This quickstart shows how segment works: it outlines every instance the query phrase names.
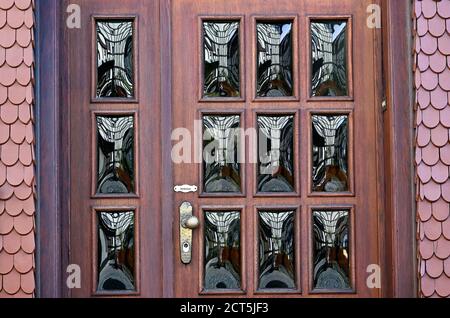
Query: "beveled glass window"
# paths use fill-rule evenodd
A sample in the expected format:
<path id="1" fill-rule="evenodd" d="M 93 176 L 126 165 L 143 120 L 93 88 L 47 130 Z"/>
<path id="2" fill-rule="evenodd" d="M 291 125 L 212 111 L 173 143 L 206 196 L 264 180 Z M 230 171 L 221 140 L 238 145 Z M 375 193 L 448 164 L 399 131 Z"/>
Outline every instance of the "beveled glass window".
<path id="1" fill-rule="evenodd" d="M 320 20 L 311 22 L 311 31 L 312 67 L 311 65 L 312 74 L 311 93 L 313 97 L 334 96 L 349 96 L 348 77 L 348 63 L 347 59 L 348 53 L 348 43 L 347 26 L 348 22 L 345 20 Z"/>
<path id="2" fill-rule="evenodd" d="M 134 163 L 135 159 L 134 140 L 134 116 L 96 116 L 97 132 L 97 194 L 130 194 L 135 192 L 135 174 Z"/>
<path id="3" fill-rule="evenodd" d="M 348 164 L 348 139 L 349 129 L 348 127 L 349 115 L 313 115 L 312 118 L 312 157 L 312 192 L 326 192 L 330 193 L 345 192 L 349 191 Z"/>
<path id="4" fill-rule="evenodd" d="M 275 211 L 273 212 L 265 211 L 259 213 L 259 289 L 296 289 L 295 274 L 295 230 L 294 211 Z"/>
<path id="5" fill-rule="evenodd" d="M 240 228 L 241 224 L 239 211 L 218 212 L 219 211 L 205 211 L 205 229 L 204 246 L 205 250 L 204 259 L 204 289 L 208 291 L 215 290 L 237 290 L 241 289 L 241 247 Z"/>
<path id="6" fill-rule="evenodd" d="M 208 193 L 241 193 L 241 171 L 239 147 L 240 129 L 240 115 L 234 115 L 225 116 L 217 115 L 208 115 L 203 117 L 203 130 L 204 136 L 203 147 L 203 192 Z"/>
<path id="7" fill-rule="evenodd" d="M 281 116 L 283 115 L 265 115 L 263 116 L 258 116 L 258 157 L 259 159 L 257 177 L 257 188 L 258 192 L 267 193 L 295 192 L 294 161 L 294 115 Z"/>
<path id="8" fill-rule="evenodd" d="M 213 21 L 203 21 L 203 42 L 204 60 L 203 97 L 207 98 L 228 97 L 240 97 L 240 63 L 239 22 Z"/>
<path id="9" fill-rule="evenodd" d="M 257 22 L 257 36 L 258 40 L 257 51 L 257 97 L 276 97 L 293 96 L 293 60 L 292 29 L 293 23 L 289 21 L 283 22 Z"/>
<path id="10" fill-rule="evenodd" d="M 345 210 L 341 211 L 325 211 L 315 210 L 313 214 L 313 288 L 319 290 L 346 290 L 351 289 L 350 268 L 350 219 L 349 221 L 350 212 Z"/>
<path id="11" fill-rule="evenodd" d="M 133 29 L 134 21 L 118 20 L 96 20 L 97 58 L 97 71 L 96 98 L 134 98 L 135 92 L 134 74 Z"/>
<path id="12" fill-rule="evenodd" d="M 134 237 L 135 233 L 135 216 L 133 211 L 126 211 L 122 212 L 97 212 L 98 249 L 97 252 L 98 261 L 97 266 L 98 280 L 97 291 L 101 292 L 116 291 L 136 291 L 135 274 L 135 262 L 136 258 Z"/>

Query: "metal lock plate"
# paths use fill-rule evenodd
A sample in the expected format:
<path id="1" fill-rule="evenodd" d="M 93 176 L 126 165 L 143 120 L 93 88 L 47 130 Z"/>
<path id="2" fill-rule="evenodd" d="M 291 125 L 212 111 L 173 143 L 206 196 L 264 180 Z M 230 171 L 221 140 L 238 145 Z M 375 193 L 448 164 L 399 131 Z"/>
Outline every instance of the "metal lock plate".
<path id="1" fill-rule="evenodd" d="M 190 264 L 192 259 L 192 230 L 184 226 L 187 220 L 193 216 L 193 209 L 192 205 L 188 202 L 183 202 L 179 208 L 180 216 L 180 250 L 181 262 L 184 264 Z"/>

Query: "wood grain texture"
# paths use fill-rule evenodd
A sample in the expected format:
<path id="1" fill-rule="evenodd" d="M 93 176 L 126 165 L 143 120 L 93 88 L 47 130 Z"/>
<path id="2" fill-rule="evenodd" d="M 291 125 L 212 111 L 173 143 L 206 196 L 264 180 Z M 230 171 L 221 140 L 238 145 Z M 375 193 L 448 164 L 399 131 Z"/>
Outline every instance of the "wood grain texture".
<path id="1" fill-rule="evenodd" d="M 202 207 L 243 206 L 242 215 L 246 227 L 243 233 L 245 237 L 243 265 L 246 269 L 244 296 L 251 297 L 257 295 L 256 266 L 257 262 L 254 251 L 257 247 L 257 234 L 253 206 L 301 206 L 297 215 L 300 220 L 296 235 L 302 252 L 298 257 L 300 266 L 296 274 L 301 278 L 301 291 L 290 295 L 271 293 L 257 296 L 266 297 L 283 297 L 318 296 L 311 293 L 310 279 L 312 270 L 309 257 L 311 246 L 308 238 L 311 234 L 310 209 L 316 206 L 354 206 L 354 231 L 355 247 L 352 253 L 353 262 L 351 268 L 355 276 L 355 293 L 347 294 L 331 292 L 320 297 L 377 297 L 381 295 L 379 290 L 369 289 L 365 285 L 367 265 L 381 263 L 379 251 L 381 242 L 379 216 L 385 202 L 379 194 L 378 184 L 384 183 L 377 166 L 381 155 L 377 152 L 380 111 L 378 102 L 380 98 L 377 83 L 381 78 L 375 58 L 379 48 L 375 44 L 376 31 L 366 28 L 366 9 L 369 1 L 357 1 L 347 0 L 338 2 L 280 1 L 276 3 L 257 1 L 175 1 L 172 5 L 173 26 L 172 30 L 173 96 L 173 127 L 185 127 L 193 131 L 198 109 L 220 112 L 244 112 L 245 122 L 241 123 L 245 128 L 254 127 L 257 112 L 298 112 L 299 116 L 295 123 L 298 128 L 299 168 L 295 175 L 300 179 L 299 195 L 275 197 L 255 195 L 255 170 L 252 164 L 245 164 L 246 188 L 245 197 L 235 197 L 231 200 L 225 196 L 205 197 L 194 194 L 175 194 L 175 206 L 186 200 L 193 204 L 196 215 L 202 220 Z M 202 81 L 196 70 L 202 65 L 201 42 L 195 37 L 186 37 L 185 34 L 199 34 L 197 18 L 205 14 L 212 16 L 244 16 L 244 46 L 240 49 L 244 55 L 245 100 L 228 102 L 214 101 L 198 103 L 198 88 Z M 308 113 L 319 110 L 332 113 L 338 110 L 352 113 L 352 123 L 354 131 L 353 156 L 354 195 L 345 195 L 329 197 L 310 195 L 308 179 L 310 144 L 308 131 L 311 126 Z M 309 60 L 307 47 L 308 17 L 352 16 L 352 47 L 353 99 L 311 100 L 308 95 L 309 89 L 307 67 Z M 294 73 L 298 73 L 299 101 L 290 99 L 267 102 L 252 98 L 255 74 L 255 41 L 253 16 L 269 19 L 276 17 L 296 17 L 299 30 L 294 39 L 298 44 L 293 50 L 298 59 Z M 191 282 L 201 282 L 203 241 L 201 231 L 195 231 L 195 243 L 193 250 L 193 264 L 187 266 L 175 261 L 175 296 L 198 297 L 201 287 Z M 174 165 L 174 184 L 196 184 L 201 168 L 198 164 Z M 178 237 L 178 229 L 174 227 L 174 237 Z M 176 256 L 180 247 L 175 243 Z M 247 143 L 247 152 L 253 146 Z"/>
<path id="2" fill-rule="evenodd" d="M 383 256 L 383 275 L 388 278 L 383 281 L 384 297 L 417 297 L 417 277 L 415 269 L 416 258 L 415 241 L 414 189 L 413 146 L 413 114 L 412 99 L 413 93 L 411 52 L 412 48 L 411 23 L 411 6 L 409 0 L 401 1 L 383 0 L 383 25 L 381 37 L 379 41 L 383 51 L 382 59 L 383 75 L 383 80 L 379 88 L 386 99 L 388 109 L 383 113 L 380 151 L 384 152 L 384 159 L 381 170 L 385 177 L 386 181 L 380 188 L 380 194 L 386 198 L 385 212 L 380 221 L 383 225 L 383 236 L 386 248 L 380 251 Z"/>
<path id="3" fill-rule="evenodd" d="M 86 21 L 81 29 L 67 34 L 67 55 L 70 78 L 68 85 L 69 141 L 70 171 L 68 176 L 70 184 L 70 264 L 80 264 L 82 271 L 82 289 L 69 291 L 72 297 L 102 296 L 95 293 L 97 281 L 94 275 L 97 262 L 94 254 L 96 242 L 94 233 L 90 230 L 93 226 L 92 207 L 111 209 L 123 206 L 136 208 L 136 231 L 138 244 L 135 244 L 137 258 L 136 268 L 141 269 L 136 272 L 137 293 L 113 293 L 117 297 L 127 296 L 162 297 L 163 268 L 162 251 L 161 206 L 162 202 L 160 185 L 162 181 L 161 158 L 161 140 L 160 69 L 161 61 L 160 40 L 159 1 L 146 2 L 138 0 L 124 2 L 103 0 L 97 1 L 80 0 L 74 2 L 82 7 L 82 21 Z M 98 16 L 113 18 L 135 16 L 134 42 L 136 46 L 135 66 L 137 93 L 136 99 L 129 101 L 92 100 L 92 83 L 96 69 L 92 60 L 96 58 L 95 25 L 93 19 Z M 107 114 L 118 114 L 135 114 L 135 126 L 136 138 L 135 159 L 137 167 L 135 181 L 140 191 L 134 196 L 91 196 L 92 184 L 95 180 L 96 166 L 95 126 L 92 118 L 96 113 Z"/>
<path id="4" fill-rule="evenodd" d="M 38 110 L 36 125 L 39 135 L 37 147 L 38 206 L 38 233 L 37 238 L 38 246 L 44 246 L 37 251 L 37 297 L 61 297 L 63 288 L 62 277 L 68 254 L 62 251 L 65 224 L 67 219 L 64 207 L 64 195 L 68 194 L 68 188 L 63 177 L 64 168 L 67 164 L 63 145 L 69 143 L 64 139 L 68 132 L 61 125 L 67 112 L 63 112 L 64 99 L 60 97 L 61 89 L 67 81 L 65 69 L 59 64 L 63 62 L 61 44 L 64 33 L 61 27 L 61 20 L 59 12 L 63 3 L 58 0 L 41 0 L 36 3 L 37 24 L 36 33 L 37 42 L 36 49 L 37 84 L 36 91 Z"/>
<path id="5" fill-rule="evenodd" d="M 224 206 L 232 204 L 246 207 L 243 212 L 248 219 L 246 232 L 247 278 L 248 295 L 255 295 L 256 259 L 254 240 L 256 234 L 254 212 L 256 207 L 273 206 L 300 206 L 297 228 L 300 254 L 307 255 L 308 244 L 304 236 L 310 232 L 306 220 L 310 206 L 328 204 L 355 205 L 355 215 L 366 213 L 366 220 L 355 229 L 355 239 L 367 237 L 365 229 L 375 225 L 378 229 L 370 232 L 370 246 L 375 243 L 379 248 L 356 253 L 356 264 L 361 260 L 379 261 L 384 269 L 382 296 L 415 296 L 413 214 L 412 171 L 404 161 L 411 157 L 411 125 L 405 123 L 412 110 L 409 101 L 408 75 L 411 71 L 405 34 L 410 32 L 406 19 L 409 0 L 380 0 L 390 23 L 374 34 L 358 28 L 364 23 L 366 5 L 361 1 L 342 1 L 337 10 L 331 1 L 309 3 L 310 11 L 306 10 L 307 1 L 271 3 L 253 0 L 246 4 L 231 0 L 225 5 L 219 1 L 175 1 L 163 0 L 151 10 L 141 9 L 139 1 L 78 1 L 86 10 L 82 20 L 89 22 L 91 14 L 139 14 L 147 22 L 141 22 L 140 44 L 153 46 L 149 53 L 156 58 L 141 65 L 140 83 L 146 87 L 141 92 L 140 107 L 152 109 L 138 116 L 152 119 L 140 124 L 140 135 L 149 135 L 157 130 L 149 124 L 155 118 L 161 130 L 157 139 L 160 144 L 155 150 L 161 164 L 160 168 L 152 166 L 151 178 L 160 178 L 157 182 L 141 184 L 141 199 L 119 201 L 123 205 L 139 205 L 138 200 L 145 200 L 141 213 L 160 213 L 160 219 L 141 219 L 141 296 L 198 296 L 199 282 L 198 264 L 188 267 L 179 265 L 177 209 L 181 201 L 190 200 L 196 204 L 194 213 L 199 214 L 199 206 Z M 115 107 L 132 110 L 136 105 L 90 105 L 90 54 L 91 39 L 90 28 L 80 32 L 58 27 L 62 21 L 57 16 L 66 3 L 55 0 L 42 0 L 41 4 L 55 10 L 41 10 L 39 35 L 42 42 L 38 47 L 44 79 L 40 81 L 42 118 L 40 164 L 41 192 L 39 203 L 41 211 L 39 269 L 41 296 L 91 296 L 91 258 L 88 254 L 89 241 L 82 229 L 91 230 L 90 208 L 94 205 L 118 205 L 114 200 L 90 201 L 90 178 L 79 178 L 90 173 L 90 147 L 73 138 L 91 140 L 89 107 L 104 111 Z M 246 169 L 246 196 L 239 198 L 198 198 L 194 195 L 172 196 L 173 183 L 198 182 L 199 170 L 195 165 L 172 169 L 170 136 L 172 128 L 190 121 L 200 108 L 239 112 L 246 110 L 245 125 L 253 125 L 258 110 L 280 108 L 298 113 L 299 171 L 301 180 L 299 197 L 254 198 L 253 168 Z M 308 112 L 317 109 L 340 109 L 354 112 L 355 121 L 364 118 L 355 128 L 355 197 L 329 198 L 308 197 L 307 177 L 309 168 L 303 163 L 308 162 L 307 146 Z M 195 55 L 197 37 L 185 37 L 185 33 L 197 35 L 199 15 L 244 15 L 245 35 L 245 102 L 235 101 L 226 104 L 206 102 L 198 104 L 198 61 Z M 354 44 L 358 49 L 353 57 L 354 93 L 355 101 L 308 101 L 307 73 L 299 67 L 307 64 L 306 15 L 311 14 L 353 14 Z M 298 62 L 296 71 L 299 77 L 298 99 L 284 101 L 281 107 L 276 102 L 254 101 L 251 79 L 254 75 L 254 44 L 251 27 L 253 17 L 269 17 L 273 15 L 298 17 Z M 67 264 L 77 261 L 90 272 L 81 292 L 71 294 L 64 286 Z M 357 147 L 362 130 L 368 132 L 378 146 L 369 145 L 374 161 L 361 163 L 359 159 L 366 158 Z M 303 256 L 297 270 L 302 292 L 290 296 L 318 296 L 308 294 L 308 279 L 307 256 Z M 387 99 L 394 105 L 382 116 L 377 109 L 385 88 L 380 77 L 383 60 Z M 356 89 L 375 81 L 375 85 L 370 92 L 370 109 L 358 107 L 365 91 Z M 149 86 L 160 94 L 162 104 L 147 103 Z M 364 284 L 365 267 L 359 266 L 356 273 L 357 282 Z M 140 158 L 154 158 L 149 150 L 142 150 Z M 161 205 L 156 212 L 148 212 L 153 201 Z M 377 292 L 364 291 L 357 296 L 380 296 Z M 199 247 L 194 247 L 194 259 L 199 262 Z M 158 75 L 160 84 L 156 87 L 150 86 Z M 147 196 L 150 191 L 161 191 L 159 196 Z M 75 138 L 73 128 L 81 129 L 81 135 Z M 260 297 L 281 297 L 285 295 L 264 294 Z M 141 177 L 149 168 L 143 163 Z M 75 205 L 76 200 L 84 201 L 79 207 Z M 159 35 L 159 48 L 154 44 Z M 197 232 L 195 243 L 201 242 Z M 366 184 L 358 178 L 367 177 Z M 83 160 L 68 160 L 74 156 Z M 86 43 L 80 50 L 78 43 Z M 149 63 L 153 68 L 149 76 Z M 384 57 L 378 54 L 383 49 Z"/>

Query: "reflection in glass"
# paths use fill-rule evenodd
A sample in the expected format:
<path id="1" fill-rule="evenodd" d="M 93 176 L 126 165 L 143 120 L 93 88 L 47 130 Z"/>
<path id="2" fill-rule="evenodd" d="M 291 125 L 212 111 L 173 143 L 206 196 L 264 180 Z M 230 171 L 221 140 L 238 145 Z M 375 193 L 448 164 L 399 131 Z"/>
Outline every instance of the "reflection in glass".
<path id="1" fill-rule="evenodd" d="M 317 21 L 311 23 L 312 53 L 312 96 L 348 96 L 347 43 L 347 22 L 343 21 Z"/>
<path id="2" fill-rule="evenodd" d="M 272 97 L 293 96 L 292 63 L 292 22 L 280 22 L 278 23 L 257 23 L 258 44 L 257 49 L 258 49 L 257 96 L 260 97 Z"/>
<path id="3" fill-rule="evenodd" d="M 204 156 L 203 171 L 204 183 L 203 187 L 205 193 L 237 193 L 241 191 L 241 187 L 240 164 L 238 146 L 239 139 L 240 115 L 232 115 L 230 116 L 203 116 L 204 142 Z"/>
<path id="4" fill-rule="evenodd" d="M 97 138 L 98 148 L 97 152 L 98 158 L 98 167 L 97 194 L 117 194 L 132 193 L 135 191 L 134 170 L 134 120 L 133 116 L 120 117 L 110 116 L 97 116 Z"/>
<path id="5" fill-rule="evenodd" d="M 98 225 L 98 291 L 135 291 L 135 261 L 134 238 L 135 219 L 134 212 L 100 212 L 97 219 Z"/>
<path id="6" fill-rule="evenodd" d="M 314 275 L 313 276 L 315 289 L 321 289 L 342 290 L 351 288 L 350 280 L 349 229 L 350 224 L 349 219 L 349 211 L 313 211 L 313 229 L 314 233 L 313 238 Z"/>
<path id="7" fill-rule="evenodd" d="M 293 289 L 296 287 L 295 281 L 294 236 L 294 211 L 289 211 L 285 212 L 259 212 L 260 235 L 259 240 L 259 289 L 284 289 L 288 288 Z"/>
<path id="8" fill-rule="evenodd" d="M 240 234 L 240 213 L 236 211 L 231 212 L 205 212 L 205 249 L 204 266 L 205 264 L 204 288 L 208 290 L 227 289 L 236 290 L 241 288 L 241 281 Z"/>
<path id="9" fill-rule="evenodd" d="M 208 22 L 203 22 L 204 68 L 204 87 L 203 91 L 204 97 L 240 97 L 240 70 L 239 33 L 239 22 Z"/>
<path id="10" fill-rule="evenodd" d="M 312 170 L 313 192 L 342 192 L 349 191 L 348 178 L 348 156 L 347 152 L 348 146 L 348 116 L 328 116 L 312 115 L 313 135 L 313 166 Z"/>
<path id="11" fill-rule="evenodd" d="M 289 116 L 258 116 L 259 140 L 259 150 L 258 155 L 259 159 L 258 180 L 258 192 L 294 192 L 294 115 Z"/>
<path id="12" fill-rule="evenodd" d="M 133 42 L 133 21 L 118 21 L 110 20 L 108 21 L 97 21 L 96 25 L 97 39 L 97 88 L 96 97 L 109 97 L 130 98 L 134 97 Z"/>

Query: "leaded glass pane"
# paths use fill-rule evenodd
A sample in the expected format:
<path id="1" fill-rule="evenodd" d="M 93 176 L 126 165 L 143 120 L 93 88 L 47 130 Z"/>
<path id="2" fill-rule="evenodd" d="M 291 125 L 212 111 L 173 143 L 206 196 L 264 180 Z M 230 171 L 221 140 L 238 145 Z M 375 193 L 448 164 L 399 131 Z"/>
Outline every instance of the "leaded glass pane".
<path id="1" fill-rule="evenodd" d="M 240 212 L 236 211 L 224 212 L 211 212 L 207 211 L 205 214 L 205 237 L 204 246 L 205 250 L 204 261 L 205 270 L 204 271 L 204 286 L 205 290 L 236 290 L 241 289 L 241 257 L 240 234 Z"/>
<path id="2" fill-rule="evenodd" d="M 98 230 L 98 285 L 97 289 L 99 292 L 112 291 L 136 291 L 135 278 L 135 246 L 134 242 L 135 228 L 135 216 L 133 211 L 125 212 L 101 212 L 97 213 Z"/>
<path id="3" fill-rule="evenodd" d="M 97 154 L 98 158 L 97 185 L 97 194 L 126 194 L 135 192 L 134 155 L 134 116 L 96 116 L 97 130 Z"/>
<path id="4" fill-rule="evenodd" d="M 313 275 L 314 289 L 339 290 L 351 289 L 350 274 L 350 228 L 349 211 L 313 211 L 313 260 L 314 268 Z"/>
<path id="5" fill-rule="evenodd" d="M 204 65 L 203 96 L 207 98 L 228 97 L 240 97 L 240 59 L 239 36 L 239 22 L 225 22 L 203 21 L 203 27 Z"/>
<path id="6" fill-rule="evenodd" d="M 97 72 L 96 97 L 130 98 L 134 98 L 134 68 L 133 45 L 133 21 L 121 21 L 109 20 L 107 21 L 96 21 L 97 43 Z"/>
<path id="7" fill-rule="evenodd" d="M 265 211 L 259 213 L 259 289 L 295 289 L 296 285 L 295 280 L 295 245 L 294 241 L 295 233 L 294 211 L 279 211 L 273 212 Z"/>

